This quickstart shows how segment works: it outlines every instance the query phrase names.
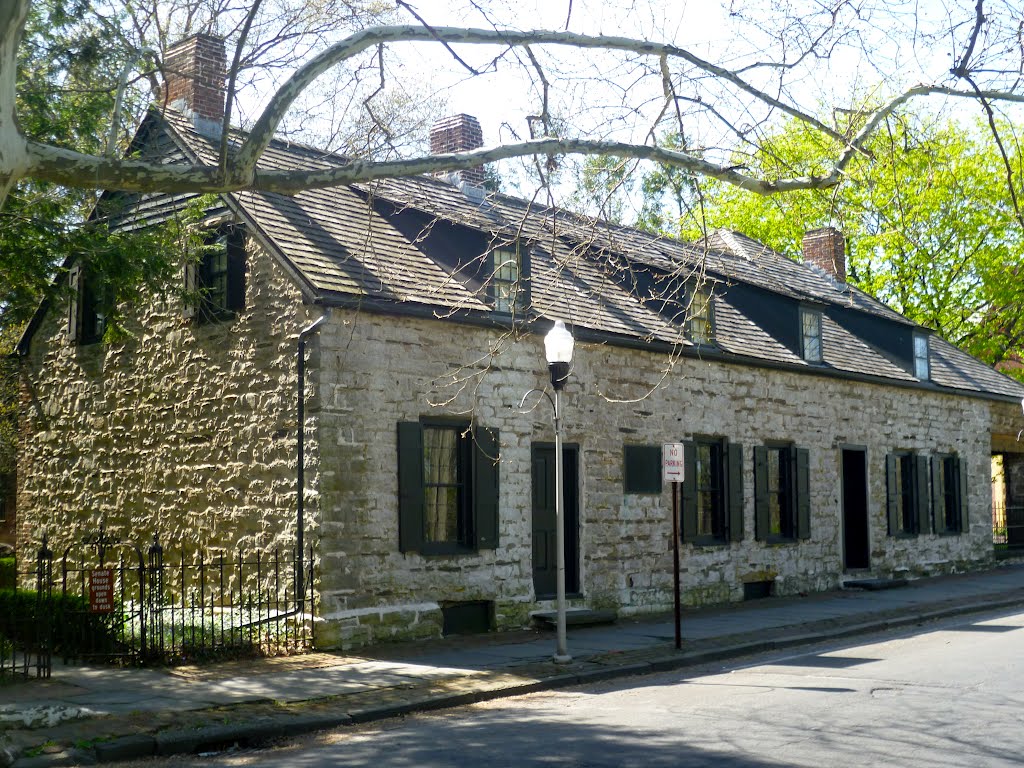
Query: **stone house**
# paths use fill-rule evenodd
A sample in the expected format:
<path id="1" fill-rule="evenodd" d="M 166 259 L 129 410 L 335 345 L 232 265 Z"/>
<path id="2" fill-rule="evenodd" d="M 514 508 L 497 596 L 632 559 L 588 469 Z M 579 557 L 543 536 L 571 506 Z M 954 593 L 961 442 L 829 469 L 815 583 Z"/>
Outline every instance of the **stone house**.
<path id="1" fill-rule="evenodd" d="M 280 195 L 249 193 L 223 195 L 208 211 L 209 252 L 181 278 L 201 298 L 157 297 L 130 321 L 131 339 L 104 344 L 102 305 L 86 271 L 70 265 L 75 302 L 41 307 L 20 344 L 25 402 L 19 477 L 19 545 L 27 552 L 41 526 L 56 540 L 103 520 L 108 529 L 142 540 L 151 534 L 208 548 L 290 546 L 296 538 L 297 340 L 305 328 L 304 536 L 315 545 L 321 644 L 349 647 L 390 638 L 429 637 L 467 616 L 494 628 L 522 627 L 534 610 L 551 608 L 554 590 L 552 419 L 546 402 L 522 396 L 547 381 L 541 338 L 555 319 L 565 319 L 578 344 L 564 399 L 567 586 L 573 607 L 611 608 L 625 615 L 668 610 L 672 603 L 672 506 L 659 466 L 662 443 L 687 444 L 681 515 L 683 599 L 689 605 L 834 589 L 848 577 L 918 575 L 981 567 L 992 560 L 990 460 L 996 452 L 1014 467 L 1024 460 L 1018 433 L 1024 388 L 846 283 L 844 238 L 832 228 L 808 233 L 801 265 L 736 232 L 721 231 L 690 245 L 479 189 L 474 171 L 460 177 L 408 179 Z M 133 148 L 142 154 L 214 162 L 221 81 L 222 47 L 201 35 L 179 45 L 181 80 L 170 84 L 173 109 L 148 114 Z M 279 141 L 263 160 L 269 168 L 328 167 L 345 159 Z M 458 115 L 434 130 L 436 149 L 466 149 L 481 143 L 477 121 Z M 179 196 L 128 197 L 131 224 L 157 221 L 184 201 Z"/>

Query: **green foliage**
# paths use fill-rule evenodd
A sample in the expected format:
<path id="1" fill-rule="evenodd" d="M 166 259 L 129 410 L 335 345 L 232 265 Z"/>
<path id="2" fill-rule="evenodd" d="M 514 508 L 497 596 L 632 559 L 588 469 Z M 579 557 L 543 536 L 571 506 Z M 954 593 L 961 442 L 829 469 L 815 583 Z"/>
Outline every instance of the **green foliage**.
<path id="1" fill-rule="evenodd" d="M 112 648 L 116 641 L 107 621 L 107 615 L 90 613 L 87 599 L 78 596 L 59 594 L 41 598 L 34 590 L 0 590 L 0 636 L 12 642 L 15 646 L 28 648 L 37 647 L 48 639 L 55 653 L 72 656 L 77 653 Z"/>
<path id="2" fill-rule="evenodd" d="M 703 206 L 674 233 L 693 238 L 720 227 L 741 231 L 796 259 L 804 231 L 830 224 L 839 228 L 849 237 L 849 277 L 854 284 L 992 365 L 1024 351 L 1024 280 L 1021 253 L 1024 240 L 1009 194 L 1002 159 L 982 126 L 969 127 L 910 114 L 893 116 L 871 140 L 865 153 L 851 164 L 843 182 L 836 188 L 762 197 L 713 180 L 702 184 Z M 770 178 L 822 172 L 828 159 L 837 157 L 843 148 L 795 122 L 765 140 L 758 153 L 735 161 Z M 1011 158 L 1018 179 L 1022 170 L 1020 153 Z M 860 126 L 847 125 L 847 134 Z"/>
<path id="3" fill-rule="evenodd" d="M 637 163 L 633 160 L 613 156 L 597 155 L 586 157 L 577 172 L 576 193 L 573 206 L 584 212 L 595 213 L 607 221 L 618 224 L 624 222 L 626 209 L 633 186 L 633 176 Z"/>
<path id="4" fill-rule="evenodd" d="M 0 590 L 11 590 L 15 588 L 16 582 L 16 561 L 14 557 L 5 557 L 0 559 Z"/>

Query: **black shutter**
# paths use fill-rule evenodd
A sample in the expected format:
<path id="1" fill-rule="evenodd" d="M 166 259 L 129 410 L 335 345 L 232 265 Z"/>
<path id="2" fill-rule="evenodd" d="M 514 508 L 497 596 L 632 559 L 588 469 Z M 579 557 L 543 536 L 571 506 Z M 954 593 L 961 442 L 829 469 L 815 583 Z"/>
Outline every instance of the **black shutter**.
<path id="1" fill-rule="evenodd" d="M 925 456 L 914 456 L 915 471 L 914 476 L 915 489 L 914 498 L 915 532 L 925 533 L 929 532 L 928 512 L 929 508 L 929 486 L 928 482 L 929 466 L 929 458 Z"/>
<path id="2" fill-rule="evenodd" d="M 943 468 L 943 459 L 937 455 L 930 458 L 931 478 L 931 493 L 930 497 L 931 505 L 931 530 L 937 533 L 942 532 L 946 526 L 945 507 L 946 497 L 942 492 Z M 927 528 L 922 526 L 922 532 L 929 532 Z"/>
<path id="3" fill-rule="evenodd" d="M 243 227 L 231 227 L 226 240 L 228 273 L 227 274 L 226 309 L 235 312 L 241 312 L 245 310 L 246 288 L 246 264 L 245 233 Z"/>
<path id="4" fill-rule="evenodd" d="M 888 527 L 888 535 L 895 535 L 899 530 L 899 524 L 898 517 L 900 512 L 899 508 L 900 490 L 897 486 L 896 477 L 896 467 L 899 457 L 889 453 L 886 457 L 886 503 Z"/>
<path id="5" fill-rule="evenodd" d="M 416 551 L 421 548 L 423 541 L 424 506 L 423 465 L 423 442 L 421 425 L 417 422 L 399 422 L 398 427 L 398 485 L 399 517 L 399 550 L 403 552 Z"/>
<path id="6" fill-rule="evenodd" d="M 499 517 L 498 502 L 499 480 L 499 442 L 497 430 L 477 426 L 474 435 L 473 468 L 473 493 L 476 537 L 476 545 L 478 549 L 496 549 L 499 539 Z"/>
<path id="7" fill-rule="evenodd" d="M 743 452 L 741 444 L 730 443 L 726 445 L 728 460 L 727 478 L 728 486 L 728 540 L 736 542 L 743 540 L 744 495 L 743 490 Z"/>
<path id="8" fill-rule="evenodd" d="M 697 537 L 697 514 L 696 503 L 697 499 L 696 486 L 696 449 L 694 441 L 683 442 L 684 448 L 684 481 L 681 485 L 682 496 L 681 525 L 681 537 L 684 542 L 693 542 Z"/>
<path id="9" fill-rule="evenodd" d="M 804 448 L 798 448 L 793 451 L 795 455 L 795 481 L 796 523 L 796 539 L 809 540 L 811 533 L 810 491 L 809 466 L 809 450 Z"/>
<path id="10" fill-rule="evenodd" d="M 69 271 L 69 285 L 70 291 L 67 328 L 69 343 L 74 344 L 79 340 L 82 279 L 82 269 L 80 264 L 74 264 Z"/>
<path id="11" fill-rule="evenodd" d="M 623 452 L 623 481 L 624 493 L 631 494 L 660 494 L 662 490 L 662 446 L 624 445 Z"/>
<path id="12" fill-rule="evenodd" d="M 957 482 L 957 497 L 959 501 L 959 513 L 960 531 L 965 532 L 969 531 L 968 512 L 968 493 L 966 473 L 966 462 L 960 457 L 954 457 L 955 475 Z"/>
<path id="13" fill-rule="evenodd" d="M 770 528 L 767 465 L 768 448 L 761 446 L 755 446 L 754 451 L 755 506 L 755 539 L 762 541 L 767 540 Z"/>

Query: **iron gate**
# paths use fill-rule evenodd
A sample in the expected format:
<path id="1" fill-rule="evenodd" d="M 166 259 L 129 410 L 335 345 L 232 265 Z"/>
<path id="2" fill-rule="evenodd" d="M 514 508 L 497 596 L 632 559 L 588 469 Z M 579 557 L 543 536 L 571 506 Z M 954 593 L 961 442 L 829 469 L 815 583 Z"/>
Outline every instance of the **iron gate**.
<path id="1" fill-rule="evenodd" d="M 49 677 L 54 654 L 66 661 L 127 664 L 175 664 L 246 655 L 270 655 L 307 650 L 314 644 L 314 591 L 312 546 L 304 560 L 302 578 L 298 578 L 299 561 L 292 552 L 266 551 L 167 552 L 156 536 L 146 548 L 111 536 L 102 527 L 54 556 L 45 537 L 36 557 L 34 572 L 20 575 L 21 584 L 34 583 L 35 588 L 17 593 L 18 617 L 0 621 L 0 672 L 25 676 Z"/>

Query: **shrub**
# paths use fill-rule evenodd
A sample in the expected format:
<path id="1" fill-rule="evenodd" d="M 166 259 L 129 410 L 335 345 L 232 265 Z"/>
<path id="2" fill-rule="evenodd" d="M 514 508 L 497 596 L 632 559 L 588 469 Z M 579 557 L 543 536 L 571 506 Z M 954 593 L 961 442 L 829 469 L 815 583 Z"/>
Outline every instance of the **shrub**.
<path id="1" fill-rule="evenodd" d="M 14 557 L 0 557 L 0 590 L 14 590 L 16 583 L 16 562 Z"/>
<path id="2" fill-rule="evenodd" d="M 117 646 L 117 639 L 106 615 L 90 613 L 87 599 L 78 596 L 57 594 L 45 598 L 30 590 L 0 590 L 0 636 L 5 637 L 19 647 L 38 648 L 43 646 L 48 637 L 52 651 L 67 656 L 109 652 Z"/>

